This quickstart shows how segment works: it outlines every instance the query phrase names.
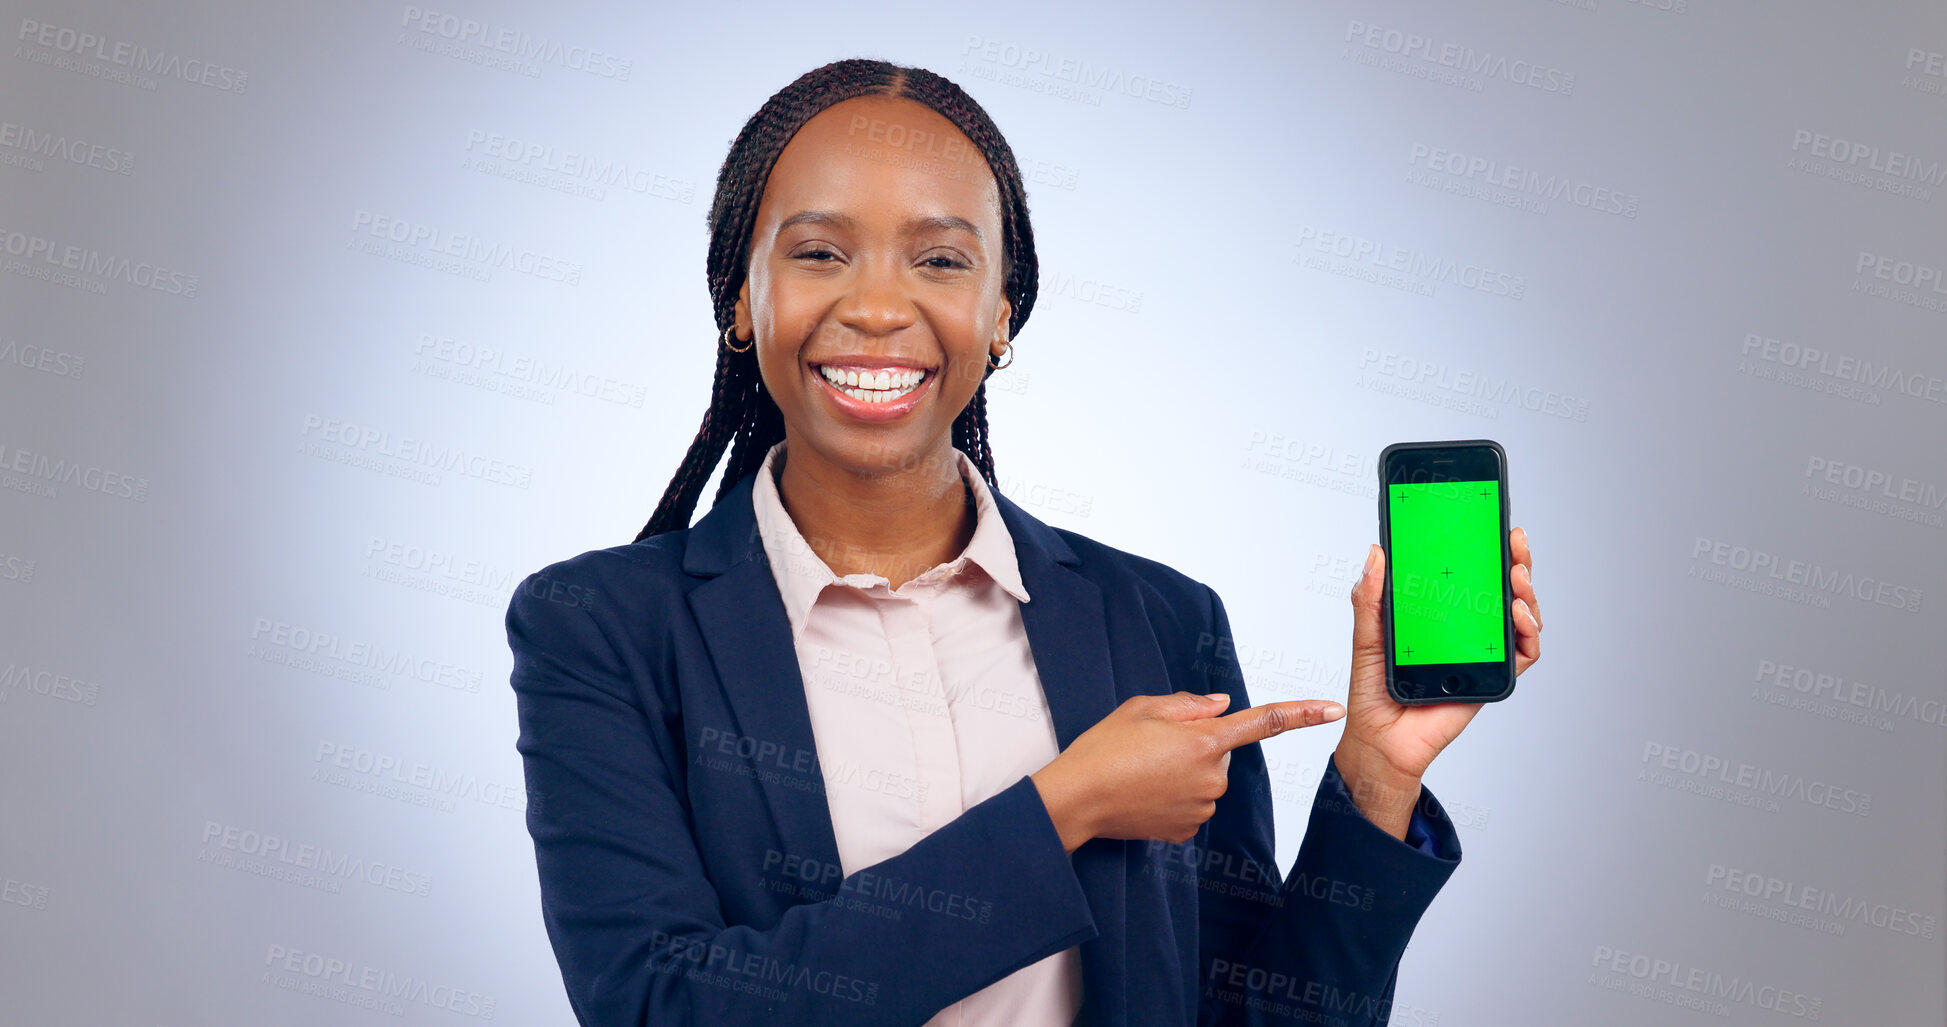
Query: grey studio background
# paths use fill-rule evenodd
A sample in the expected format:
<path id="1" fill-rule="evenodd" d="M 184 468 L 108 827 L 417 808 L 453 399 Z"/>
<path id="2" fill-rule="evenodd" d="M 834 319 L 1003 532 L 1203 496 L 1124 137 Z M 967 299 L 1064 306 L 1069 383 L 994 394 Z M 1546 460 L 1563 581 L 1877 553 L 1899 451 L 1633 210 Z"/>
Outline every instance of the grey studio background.
<path id="1" fill-rule="evenodd" d="M 1428 783 L 1456 816 L 1466 856 L 1404 956 L 1394 1024 L 1941 1024 L 1947 827 L 1942 794 L 1947 706 L 1947 7 L 1735 0 L 1349 1 L 1246 5 L 678 6 L 571 10 L 501 2 L 125 5 L 48 0 L 7 4 L 0 101 L 0 1020 L 28 1025 L 571 1023 L 540 915 L 502 616 L 515 583 L 551 561 L 634 538 L 700 421 L 713 363 L 703 219 L 727 142 L 770 92 L 824 61 L 862 54 L 930 67 L 967 86 L 1008 134 L 1026 172 L 1042 264 L 1041 299 L 990 399 L 1002 490 L 1043 519 L 1181 568 L 1225 597 L 1255 700 L 1344 695 L 1351 621 L 1345 595 L 1376 529 L 1374 457 L 1396 439 L 1495 437 L 1510 451 L 1512 508 L 1535 542 L 1546 657 L 1435 764 Z M 1271 742 L 1281 865 L 1289 867 L 1335 728 Z"/>

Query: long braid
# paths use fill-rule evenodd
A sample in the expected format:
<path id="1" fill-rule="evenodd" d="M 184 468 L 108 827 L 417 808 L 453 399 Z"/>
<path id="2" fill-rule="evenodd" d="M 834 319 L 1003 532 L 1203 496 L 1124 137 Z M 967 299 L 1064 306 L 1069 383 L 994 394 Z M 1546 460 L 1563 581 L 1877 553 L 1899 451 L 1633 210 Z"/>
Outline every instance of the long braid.
<path id="1" fill-rule="evenodd" d="M 720 346 L 713 384 L 711 404 L 697 433 L 650 520 L 637 539 L 686 526 L 704 486 L 730 440 L 721 425 L 726 419 L 721 415 L 729 408 L 726 398 L 733 375 L 731 368 L 737 355 Z"/>
<path id="2" fill-rule="evenodd" d="M 837 61 L 807 73 L 769 98 L 738 133 L 720 170 L 708 220 L 711 233 L 706 268 L 718 331 L 734 323 L 736 300 L 748 269 L 752 231 L 767 179 L 785 145 L 810 118 L 836 103 L 874 93 L 913 99 L 946 117 L 981 151 L 997 183 L 1002 216 L 1006 270 L 1004 291 L 1011 304 L 1008 338 L 1015 338 L 1031 311 L 1038 291 L 1038 269 L 1023 183 L 1014 154 L 984 109 L 956 84 L 932 72 L 874 60 Z M 754 350 L 737 354 L 720 345 L 710 404 L 695 439 L 637 540 L 688 526 L 704 487 L 727 448 L 731 453 L 713 503 L 725 497 L 742 478 L 755 471 L 770 448 L 785 437 L 782 414 L 763 388 Z M 953 445 L 967 453 L 990 486 L 997 488 L 985 411 L 984 382 L 952 425 Z"/>
<path id="3" fill-rule="evenodd" d="M 976 391 L 965 410 L 956 418 L 953 428 L 953 447 L 966 453 L 989 486 L 998 489 L 998 483 L 995 477 L 991 450 L 989 444 L 986 416 L 985 387 L 984 382 Z"/>

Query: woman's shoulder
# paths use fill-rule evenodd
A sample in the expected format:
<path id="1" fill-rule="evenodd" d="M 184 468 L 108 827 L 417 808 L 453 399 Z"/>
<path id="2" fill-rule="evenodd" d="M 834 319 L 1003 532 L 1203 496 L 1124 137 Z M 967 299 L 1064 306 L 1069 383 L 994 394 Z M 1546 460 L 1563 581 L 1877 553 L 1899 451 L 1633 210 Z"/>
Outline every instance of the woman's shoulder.
<path id="1" fill-rule="evenodd" d="M 621 545 L 589 550 L 550 563 L 527 575 L 514 588 L 509 611 L 542 603 L 592 612 L 636 604 L 662 596 L 680 595 L 685 589 L 675 586 L 683 579 L 684 529 Z"/>
<path id="2" fill-rule="evenodd" d="M 1217 600 L 1214 590 L 1199 580 L 1163 562 L 1116 547 L 1069 529 L 1052 529 L 1077 557 L 1076 570 L 1106 589 L 1113 587 L 1134 591 L 1150 608 L 1160 604 L 1182 621 L 1198 624 L 1208 623 Z"/>
<path id="3" fill-rule="evenodd" d="M 598 580 L 622 577 L 638 578 L 680 573 L 685 539 L 688 529 L 665 533 L 629 543 L 586 551 L 554 561 L 533 572 L 530 578 L 591 583 Z"/>

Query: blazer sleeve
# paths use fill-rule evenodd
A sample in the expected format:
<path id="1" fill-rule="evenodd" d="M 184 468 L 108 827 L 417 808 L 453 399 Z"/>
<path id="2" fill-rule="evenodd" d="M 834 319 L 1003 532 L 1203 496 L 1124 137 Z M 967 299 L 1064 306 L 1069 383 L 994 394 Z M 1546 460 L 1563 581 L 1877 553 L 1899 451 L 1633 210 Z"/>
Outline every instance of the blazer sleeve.
<path id="1" fill-rule="evenodd" d="M 1028 776 L 964 813 L 899 855 L 852 875 L 979 898 L 992 907 L 979 919 L 909 910 L 899 919 L 859 910 L 843 886 L 827 899 L 793 905 L 768 929 L 726 924 L 716 890 L 701 856 L 683 789 L 680 710 L 652 708 L 659 690 L 630 684 L 644 664 L 619 650 L 601 613 L 553 600 L 543 571 L 517 587 L 506 616 L 529 806 L 526 821 L 535 846 L 543 918 L 572 1008 L 582 1025 L 916 1025 L 951 1003 L 1012 972 L 1098 934 L 1084 893 L 1038 792 Z"/>
<path id="2" fill-rule="evenodd" d="M 1314 797 L 1307 830 L 1289 876 L 1280 877 L 1275 858 L 1270 787 L 1260 745 L 1255 743 L 1232 751 L 1229 786 L 1207 826 L 1199 916 L 1205 989 L 1198 1023 L 1226 1026 L 1329 1023 L 1383 1027 L 1388 1023 L 1399 960 L 1422 914 L 1457 866 L 1461 850 L 1451 822 L 1430 792 L 1422 788 L 1405 843 L 1377 827 L 1358 809 L 1334 763 L 1329 761 Z M 1210 691 L 1230 692 L 1234 710 L 1249 704 L 1222 601 L 1211 591 L 1209 628 L 1199 638 L 1221 640 L 1200 647 L 1198 668 L 1209 675 Z"/>

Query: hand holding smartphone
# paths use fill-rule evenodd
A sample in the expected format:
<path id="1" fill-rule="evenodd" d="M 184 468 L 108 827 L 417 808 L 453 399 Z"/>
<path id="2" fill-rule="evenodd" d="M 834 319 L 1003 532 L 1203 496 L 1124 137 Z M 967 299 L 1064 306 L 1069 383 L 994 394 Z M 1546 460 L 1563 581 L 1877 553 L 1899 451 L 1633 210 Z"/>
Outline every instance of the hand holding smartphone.
<path id="1" fill-rule="evenodd" d="M 1507 460 L 1503 448 L 1491 439 L 1400 443 L 1387 446 L 1379 456 L 1379 516 L 1386 571 L 1381 600 L 1381 622 L 1385 637 L 1387 690 L 1394 700 L 1405 705 L 1498 701 L 1512 695 L 1516 674 L 1512 609 Z"/>

